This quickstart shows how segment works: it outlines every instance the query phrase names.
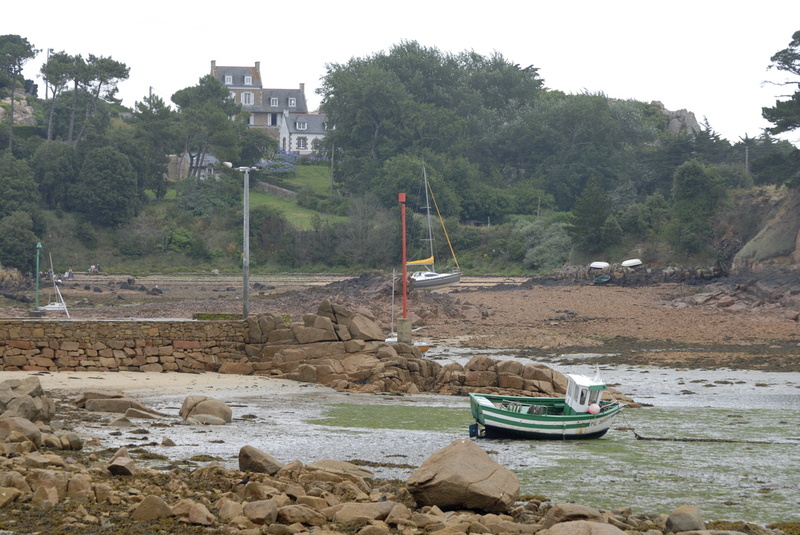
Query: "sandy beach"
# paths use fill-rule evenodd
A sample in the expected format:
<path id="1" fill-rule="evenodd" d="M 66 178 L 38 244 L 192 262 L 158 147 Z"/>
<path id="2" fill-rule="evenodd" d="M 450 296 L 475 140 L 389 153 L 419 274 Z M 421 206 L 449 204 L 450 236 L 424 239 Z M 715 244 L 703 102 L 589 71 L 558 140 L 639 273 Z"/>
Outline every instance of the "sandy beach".
<path id="1" fill-rule="evenodd" d="M 121 371 L 117 372 L 58 372 L 0 371 L 0 382 L 13 379 L 22 380 L 32 376 L 39 379 L 43 389 L 48 393 L 68 397 L 89 390 L 98 390 L 119 391 L 133 398 L 161 395 L 208 395 L 215 390 L 232 390 L 246 388 L 257 388 L 261 391 L 299 392 L 302 387 L 298 382 L 259 376 L 248 376 L 221 374 L 212 372 L 196 373 L 156 373 Z"/>

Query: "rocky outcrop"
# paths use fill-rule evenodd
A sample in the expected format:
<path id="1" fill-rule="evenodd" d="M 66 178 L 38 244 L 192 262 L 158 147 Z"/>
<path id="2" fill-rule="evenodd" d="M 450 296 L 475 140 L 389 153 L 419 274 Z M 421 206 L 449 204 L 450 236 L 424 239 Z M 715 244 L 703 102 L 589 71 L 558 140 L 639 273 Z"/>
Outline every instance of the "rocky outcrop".
<path id="1" fill-rule="evenodd" d="M 733 258 L 731 271 L 737 274 L 761 273 L 770 266 L 781 268 L 797 269 L 800 262 L 800 192 L 795 188 L 784 188 L 764 187 L 742 194 L 734 208 L 737 212 L 745 212 L 760 222 L 757 234 L 741 245 Z"/>
<path id="2" fill-rule="evenodd" d="M 786 273 L 779 276 L 771 276 L 758 279 L 742 277 L 736 279 L 708 285 L 701 292 L 688 296 L 674 299 L 667 304 L 677 308 L 693 306 L 723 310 L 730 312 L 748 312 L 755 313 L 775 309 L 783 309 L 783 316 L 787 319 L 800 322 L 800 273 Z"/>
<path id="3" fill-rule="evenodd" d="M 425 461 L 408 479 L 406 483 L 409 491 L 420 505 L 436 506 L 443 509 L 460 509 L 464 508 L 486 512 L 507 512 L 517 500 L 521 484 L 515 474 L 495 461 L 476 443 L 465 439 L 458 439 L 435 453 Z"/>
<path id="4" fill-rule="evenodd" d="M 566 391 L 566 377 L 543 365 L 513 361 L 497 361 L 478 354 L 464 366 L 454 363 L 444 366 L 425 358 L 414 345 L 384 342 L 380 327 L 365 313 L 344 308 L 325 300 L 319 307 L 318 314 L 305 314 L 302 324 L 288 322 L 283 316 L 269 315 L 248 318 L 249 340 L 247 351 L 250 356 L 248 364 L 258 374 L 325 385 L 336 389 L 364 393 L 386 392 L 401 393 L 435 392 L 445 394 L 464 394 L 469 391 L 474 392 L 550 396 L 563 395 Z"/>
<path id="5" fill-rule="evenodd" d="M 19 417 L 32 421 L 50 422 L 55 412 L 55 404 L 44 392 L 38 377 L 29 377 L 23 380 L 17 379 L 6 380 L 0 384 L 0 418 Z"/>
<path id="6" fill-rule="evenodd" d="M 14 106 L 14 126 L 35 126 L 38 124 L 33 107 L 28 104 L 27 98 L 24 97 L 20 98 L 21 90 L 17 90 L 15 96 L 17 99 Z M 11 97 L 1 99 L 0 102 L 4 105 L 0 107 L 0 123 L 8 121 L 10 111 Z"/>
<path id="7" fill-rule="evenodd" d="M 43 446 L 61 450 L 80 450 L 83 446 L 82 440 L 73 432 L 65 432 L 58 435 L 47 425 L 55 414 L 55 403 L 44 391 L 38 377 L 32 376 L 23 380 L 15 379 L 7 380 L 0 384 L 0 454 L 10 455 L 32 452 Z"/>
<path id="8" fill-rule="evenodd" d="M 702 129 L 698 122 L 694 113 L 683 109 L 675 111 L 667 110 L 661 101 L 652 101 L 651 104 L 659 108 L 666 117 L 668 121 L 667 129 L 670 134 L 675 135 L 691 135 L 700 132 Z"/>

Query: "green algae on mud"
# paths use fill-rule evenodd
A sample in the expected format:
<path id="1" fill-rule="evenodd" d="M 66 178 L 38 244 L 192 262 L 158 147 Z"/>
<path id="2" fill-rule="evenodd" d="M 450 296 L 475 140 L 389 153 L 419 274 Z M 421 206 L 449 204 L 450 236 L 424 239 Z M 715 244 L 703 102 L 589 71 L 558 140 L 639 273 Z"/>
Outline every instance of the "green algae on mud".
<path id="1" fill-rule="evenodd" d="M 472 422 L 468 407 L 462 408 L 431 406 L 386 405 L 382 404 L 357 404 L 341 403 L 327 406 L 321 417 L 307 420 L 305 422 L 336 428 L 348 428 L 385 429 L 445 432 L 450 431 L 466 431 Z"/>

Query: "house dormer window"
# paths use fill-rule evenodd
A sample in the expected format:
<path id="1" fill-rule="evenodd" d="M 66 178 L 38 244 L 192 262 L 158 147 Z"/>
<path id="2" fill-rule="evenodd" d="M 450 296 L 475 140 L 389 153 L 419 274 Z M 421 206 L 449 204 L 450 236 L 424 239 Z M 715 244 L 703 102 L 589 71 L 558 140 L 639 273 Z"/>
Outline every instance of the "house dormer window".
<path id="1" fill-rule="evenodd" d="M 296 107 L 296 98 L 289 98 L 288 101 L 288 106 L 291 107 Z"/>
<path id="2" fill-rule="evenodd" d="M 244 84 L 247 85 L 252 85 L 252 76 L 245 76 L 244 79 Z"/>
<path id="3" fill-rule="evenodd" d="M 279 99 L 277 97 L 274 97 L 270 98 L 270 106 L 273 107 L 277 107 L 279 103 Z"/>
<path id="4" fill-rule="evenodd" d="M 253 103 L 253 93 L 251 92 L 243 92 L 241 95 L 241 104 L 246 105 L 252 105 Z"/>
<path id="5" fill-rule="evenodd" d="M 299 122 L 295 122 L 295 126 L 297 130 L 307 130 L 307 122 L 301 122 L 297 121 Z"/>
<path id="6" fill-rule="evenodd" d="M 225 75 L 224 80 L 225 78 L 225 85 L 232 85 L 233 82 L 232 75 Z"/>

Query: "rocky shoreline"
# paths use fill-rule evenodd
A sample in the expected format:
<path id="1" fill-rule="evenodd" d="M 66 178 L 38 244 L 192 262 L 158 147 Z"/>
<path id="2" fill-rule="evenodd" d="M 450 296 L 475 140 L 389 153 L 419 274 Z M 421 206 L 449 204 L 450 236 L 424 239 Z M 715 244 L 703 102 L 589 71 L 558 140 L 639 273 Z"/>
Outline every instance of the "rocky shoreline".
<path id="1" fill-rule="evenodd" d="M 405 481 L 378 479 L 367 467 L 328 458 L 308 463 L 275 461 L 268 453 L 246 445 L 239 451 L 238 470 L 200 459 L 170 460 L 168 469 L 163 467 L 170 440 L 133 447 L 98 443 L 89 437 L 77 437 L 71 429 L 78 420 L 101 418 L 122 430 L 121 418 L 133 423 L 126 432 L 135 432 L 135 427 L 159 425 L 148 408 L 137 405 L 135 399 L 93 391 L 62 392 L 53 400 L 35 375 L 0 383 L 5 398 L 30 398 L 32 403 L 12 405 L 34 407 L 28 414 L 38 422 L 6 414 L 0 419 L 3 454 L 0 460 L 0 528 L 9 533 L 211 533 L 276 534 L 293 533 L 385 535 L 393 533 L 415 534 L 500 533 L 661 535 L 666 533 L 779 535 L 797 533 L 798 522 L 760 526 L 743 522 L 703 522 L 702 512 L 690 504 L 656 515 L 635 514 L 627 506 L 609 512 L 571 503 L 553 503 L 544 496 L 520 495 L 515 476 L 492 460 L 476 443 L 461 438 L 429 458 Z M 178 416 L 182 425 L 225 425 L 227 411 L 214 400 L 187 396 Z M 89 400 L 99 400 L 92 408 Z"/>
<path id="2" fill-rule="evenodd" d="M 74 421 L 102 418 L 76 406 L 74 396 L 57 398 L 57 419 L 37 423 L 41 445 L 19 433 L 6 433 L 4 447 L 13 448 L 0 458 L 0 528 L 13 533 L 362 533 L 366 535 L 396 533 L 619 533 L 659 535 L 675 530 L 666 524 L 672 514 L 691 512 L 691 533 L 800 534 L 798 522 L 759 526 L 745 522 L 702 522 L 701 511 L 667 511 L 655 516 L 636 515 L 627 507 L 609 511 L 551 502 L 546 496 L 519 496 L 505 512 L 489 512 L 418 504 L 409 491 L 407 482 L 358 476 L 368 485 L 355 491 L 340 474 L 301 463 L 274 474 L 224 468 L 207 459 L 170 460 L 168 469 L 149 468 L 169 445 L 156 443 L 123 450 L 120 444 L 96 444 L 89 438 L 69 434 Z M 567 284 L 533 284 L 411 296 L 412 317 L 427 339 L 454 341 L 479 353 L 480 348 L 518 348 L 527 355 L 582 352 L 612 353 L 615 361 L 673 367 L 694 366 L 713 369 L 733 366 L 747 369 L 799 371 L 797 319 L 791 304 L 758 299 L 748 286 L 707 286 L 666 283 L 640 286 L 612 285 L 600 287 L 574 281 Z M 388 288 L 365 280 L 272 296 L 267 290 L 253 299 L 255 313 L 285 313 L 296 320 L 317 309 L 322 296 L 341 306 L 359 306 L 374 312 L 380 324 L 388 325 Z M 134 294 L 116 284 L 100 293 L 114 299 L 115 305 L 95 305 L 84 310 L 88 316 L 127 315 L 190 317 L 201 311 L 235 312 L 241 303 L 217 297 L 236 293 L 220 292 L 212 299 L 198 298 L 196 293 L 182 295 L 165 287 L 160 295 L 147 295 L 148 304 L 119 306 Z M 368 506 L 375 516 L 356 524 L 336 522 L 336 508 Z M 275 521 L 258 523 L 263 513 L 244 514 L 245 503 L 260 502 L 271 512 L 275 506 Z M 405 506 L 412 519 L 382 513 L 387 503 Z M 143 503 L 160 516 L 150 519 L 133 516 Z M 131 417 L 136 426 L 162 425 Z M 252 481 L 254 485 L 250 495 L 244 490 Z M 287 516 L 301 511 L 306 517 Z M 280 518 L 278 510 L 290 506 Z M 360 466 L 348 470 L 368 471 Z"/>

